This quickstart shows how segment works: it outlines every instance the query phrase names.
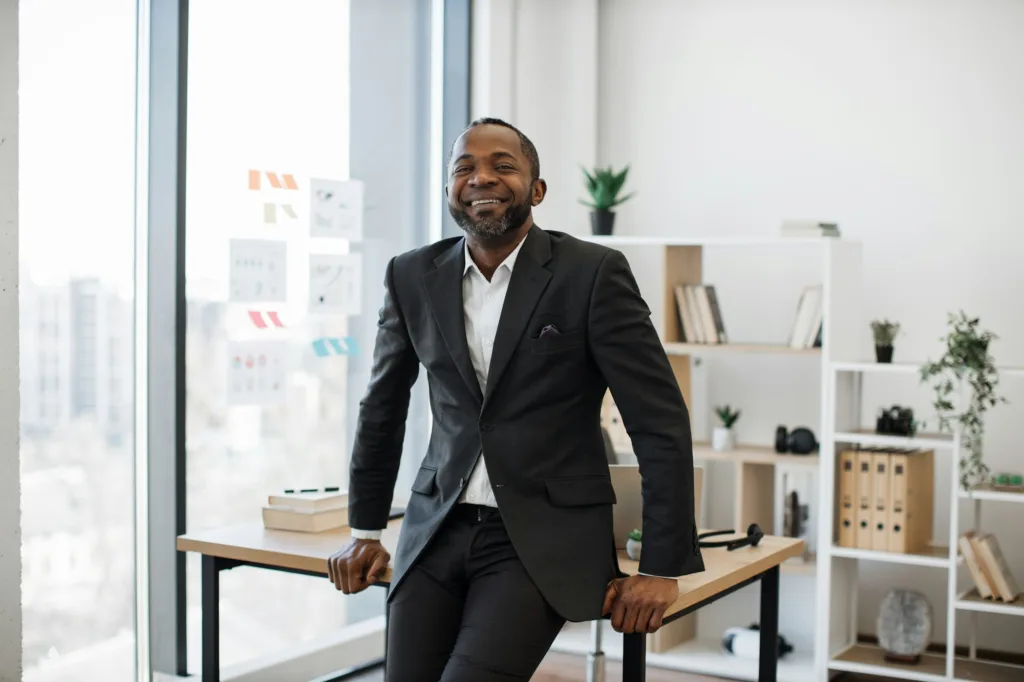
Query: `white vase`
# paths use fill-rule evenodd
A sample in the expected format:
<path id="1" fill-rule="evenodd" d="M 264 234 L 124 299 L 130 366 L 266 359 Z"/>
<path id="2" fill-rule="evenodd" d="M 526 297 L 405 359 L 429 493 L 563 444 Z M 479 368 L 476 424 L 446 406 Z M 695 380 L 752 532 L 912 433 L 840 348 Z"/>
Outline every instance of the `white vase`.
<path id="1" fill-rule="evenodd" d="M 639 541 L 629 538 L 626 544 L 626 553 L 629 558 L 634 561 L 639 561 L 641 552 L 641 541 Z"/>
<path id="2" fill-rule="evenodd" d="M 729 451 L 734 449 L 735 445 L 735 441 L 734 434 L 731 429 L 723 427 L 715 427 L 712 436 L 712 446 L 715 451 Z"/>

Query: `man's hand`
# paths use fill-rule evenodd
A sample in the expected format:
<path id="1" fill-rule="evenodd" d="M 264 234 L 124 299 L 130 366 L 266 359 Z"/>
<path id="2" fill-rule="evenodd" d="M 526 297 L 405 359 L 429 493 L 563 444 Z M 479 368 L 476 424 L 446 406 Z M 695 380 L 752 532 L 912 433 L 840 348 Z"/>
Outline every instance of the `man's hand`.
<path id="1" fill-rule="evenodd" d="M 374 584 L 383 576 L 391 559 L 390 555 L 379 540 L 353 539 L 327 560 L 329 577 L 337 589 L 346 594 L 357 593 Z"/>
<path id="2" fill-rule="evenodd" d="M 657 631 L 662 625 L 662 620 L 666 609 L 676 601 L 679 595 L 678 584 L 675 579 L 640 575 L 636 575 L 628 578 L 616 579 L 609 584 L 606 592 L 602 615 L 607 615 L 610 611 L 612 627 L 620 633 L 651 633 Z"/>

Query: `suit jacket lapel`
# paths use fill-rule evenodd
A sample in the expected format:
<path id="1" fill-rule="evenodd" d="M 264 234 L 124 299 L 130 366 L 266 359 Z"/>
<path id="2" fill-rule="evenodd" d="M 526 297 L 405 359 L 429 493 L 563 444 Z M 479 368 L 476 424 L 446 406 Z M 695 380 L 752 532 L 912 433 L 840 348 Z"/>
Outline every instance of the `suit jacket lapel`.
<path id="1" fill-rule="evenodd" d="M 532 226 L 513 268 L 497 329 L 487 380 L 482 409 L 486 407 L 517 347 L 532 313 L 552 277 L 552 273 L 544 267 L 551 258 L 550 236 L 538 227 Z"/>
<path id="2" fill-rule="evenodd" d="M 469 352 L 465 326 L 462 283 L 464 272 L 464 237 L 447 251 L 435 259 L 436 269 L 429 272 L 424 276 L 424 281 L 429 297 L 431 307 L 445 343 L 460 374 L 478 403 L 482 403 L 482 394 Z"/>

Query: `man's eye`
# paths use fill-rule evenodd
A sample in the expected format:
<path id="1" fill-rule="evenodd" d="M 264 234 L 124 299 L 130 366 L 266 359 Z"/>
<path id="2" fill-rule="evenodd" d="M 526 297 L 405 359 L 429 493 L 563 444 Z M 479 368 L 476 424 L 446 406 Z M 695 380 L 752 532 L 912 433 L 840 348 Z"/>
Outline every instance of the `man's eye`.
<path id="1" fill-rule="evenodd" d="M 514 170 L 514 167 L 508 164 L 502 164 L 498 166 L 497 167 L 498 170 Z"/>

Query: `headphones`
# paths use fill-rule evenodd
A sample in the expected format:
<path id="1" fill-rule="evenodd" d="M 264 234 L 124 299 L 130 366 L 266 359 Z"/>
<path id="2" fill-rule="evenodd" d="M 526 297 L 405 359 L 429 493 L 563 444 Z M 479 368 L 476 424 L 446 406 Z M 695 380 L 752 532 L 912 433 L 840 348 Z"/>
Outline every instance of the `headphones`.
<path id="1" fill-rule="evenodd" d="M 728 552 L 747 546 L 756 547 L 765 535 L 756 522 L 748 525 L 746 537 L 738 539 L 705 542 L 705 539 L 709 537 L 734 534 L 736 531 L 732 529 L 705 532 L 698 535 L 699 547 L 704 548 L 726 547 Z"/>
<path id="2" fill-rule="evenodd" d="M 776 430 L 775 441 L 775 451 L 779 453 L 805 454 L 809 454 L 814 452 L 818 449 L 819 445 L 812 431 L 805 427 L 798 427 L 789 433 L 784 425 L 779 425 Z"/>

